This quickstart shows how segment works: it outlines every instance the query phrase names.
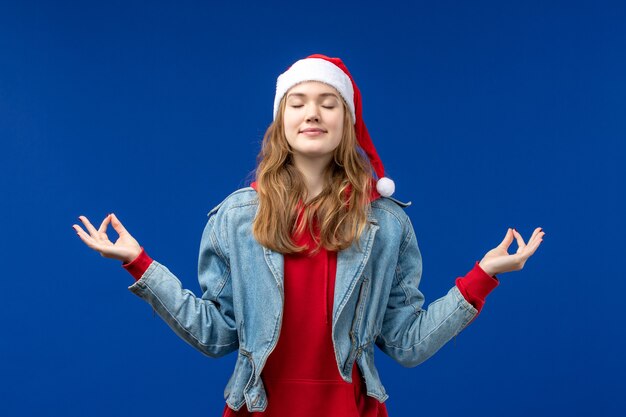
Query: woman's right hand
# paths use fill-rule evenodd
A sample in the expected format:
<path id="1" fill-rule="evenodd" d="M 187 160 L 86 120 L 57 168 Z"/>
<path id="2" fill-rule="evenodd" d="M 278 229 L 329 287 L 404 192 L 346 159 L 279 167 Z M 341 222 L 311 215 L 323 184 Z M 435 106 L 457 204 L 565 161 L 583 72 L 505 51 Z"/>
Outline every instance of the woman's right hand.
<path id="1" fill-rule="evenodd" d="M 142 249 L 138 242 L 131 236 L 114 214 L 109 214 L 103 221 L 97 231 L 85 216 L 78 217 L 90 233 L 86 233 L 80 226 L 75 224 L 72 226 L 80 238 L 87 246 L 100 253 L 102 257 L 117 259 L 127 263 L 131 262 L 140 254 Z M 119 236 L 115 243 L 110 241 L 106 232 L 107 227 L 110 222 Z"/>

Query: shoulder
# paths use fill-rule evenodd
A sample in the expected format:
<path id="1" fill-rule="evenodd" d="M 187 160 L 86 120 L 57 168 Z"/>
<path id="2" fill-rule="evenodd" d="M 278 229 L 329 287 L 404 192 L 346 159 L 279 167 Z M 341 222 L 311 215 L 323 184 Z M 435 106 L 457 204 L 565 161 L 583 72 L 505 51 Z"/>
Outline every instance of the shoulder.
<path id="1" fill-rule="evenodd" d="M 258 204 L 258 199 L 256 191 L 251 187 L 245 187 L 234 191 L 208 212 L 206 216 L 210 217 L 219 213 L 220 214 L 239 209 L 252 207 L 256 208 Z"/>
<path id="2" fill-rule="evenodd" d="M 379 223 L 382 221 L 388 221 L 397 222 L 400 226 L 404 226 L 407 222 L 409 218 L 405 211 L 405 208 L 411 205 L 411 202 L 403 202 L 392 197 L 382 197 L 382 196 L 371 202 L 372 215 Z"/>

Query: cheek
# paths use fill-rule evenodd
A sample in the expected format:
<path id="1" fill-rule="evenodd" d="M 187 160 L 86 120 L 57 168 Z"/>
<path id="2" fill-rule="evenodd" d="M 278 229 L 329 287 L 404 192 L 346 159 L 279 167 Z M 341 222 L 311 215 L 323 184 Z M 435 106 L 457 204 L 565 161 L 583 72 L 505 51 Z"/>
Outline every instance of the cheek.
<path id="1" fill-rule="evenodd" d="M 298 126 L 299 121 L 298 123 L 297 115 L 290 111 L 285 111 L 284 115 L 283 116 L 283 125 L 285 129 L 285 130 L 289 130 L 295 128 L 295 126 Z"/>
<path id="2" fill-rule="evenodd" d="M 335 125 L 335 129 L 340 139 L 343 134 L 344 126 L 344 119 L 342 114 L 336 121 Z"/>
<path id="3" fill-rule="evenodd" d="M 283 116 L 282 130 L 286 138 L 288 143 L 292 144 L 296 137 L 299 124 L 295 119 L 293 114 L 290 114 L 286 111 Z"/>

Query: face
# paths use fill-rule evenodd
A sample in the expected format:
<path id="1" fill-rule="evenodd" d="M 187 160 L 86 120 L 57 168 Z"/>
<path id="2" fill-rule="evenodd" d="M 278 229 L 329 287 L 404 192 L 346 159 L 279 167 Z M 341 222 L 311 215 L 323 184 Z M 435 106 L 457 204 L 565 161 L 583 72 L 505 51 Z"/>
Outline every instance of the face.
<path id="1" fill-rule="evenodd" d="M 286 104 L 283 117 L 284 123 L 284 131 L 288 142 L 292 149 L 295 163 L 315 161 L 325 165 L 329 163 L 332 158 L 333 152 L 338 146 L 341 141 L 344 126 L 344 106 L 341 98 L 336 89 L 326 84 L 315 81 L 309 81 L 298 84 L 290 89 L 286 94 Z"/>

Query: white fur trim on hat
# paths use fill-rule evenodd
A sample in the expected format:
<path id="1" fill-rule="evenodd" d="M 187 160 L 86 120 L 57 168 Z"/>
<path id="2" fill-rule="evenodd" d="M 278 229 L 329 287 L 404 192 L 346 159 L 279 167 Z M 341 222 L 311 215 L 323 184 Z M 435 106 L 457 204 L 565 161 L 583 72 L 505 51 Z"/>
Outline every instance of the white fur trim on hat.
<path id="1" fill-rule="evenodd" d="M 376 188 L 378 192 L 381 196 L 388 197 L 390 197 L 395 191 L 395 185 L 394 181 L 387 177 L 383 177 L 378 180 L 376 184 Z"/>
<path id="2" fill-rule="evenodd" d="M 351 113 L 353 122 L 356 122 L 354 99 L 354 91 L 351 80 L 343 70 L 329 61 L 319 58 L 305 58 L 294 63 L 289 69 L 279 76 L 277 80 L 276 93 L 274 102 L 273 117 L 276 118 L 280 101 L 289 89 L 299 83 L 307 81 L 319 81 L 328 84 L 336 89 L 346 102 Z"/>

